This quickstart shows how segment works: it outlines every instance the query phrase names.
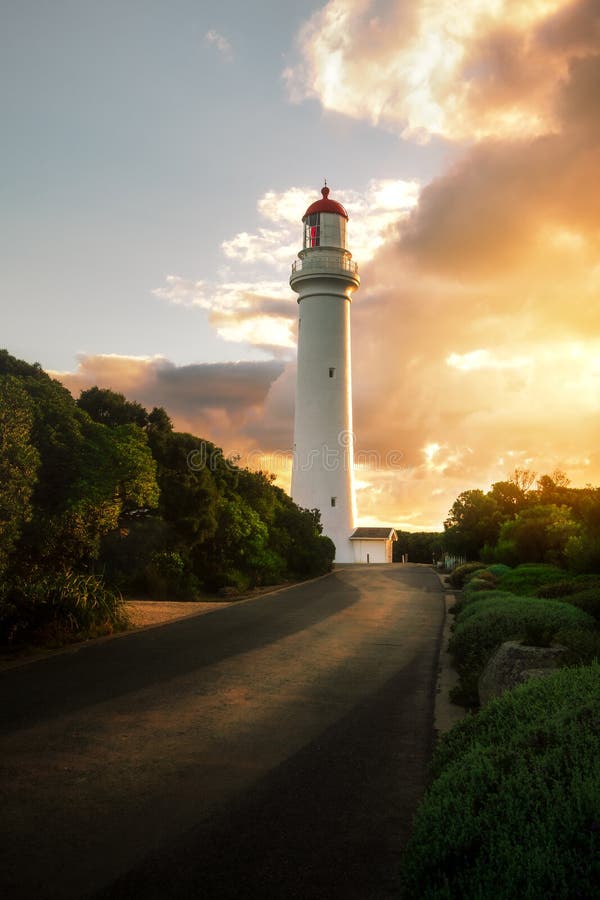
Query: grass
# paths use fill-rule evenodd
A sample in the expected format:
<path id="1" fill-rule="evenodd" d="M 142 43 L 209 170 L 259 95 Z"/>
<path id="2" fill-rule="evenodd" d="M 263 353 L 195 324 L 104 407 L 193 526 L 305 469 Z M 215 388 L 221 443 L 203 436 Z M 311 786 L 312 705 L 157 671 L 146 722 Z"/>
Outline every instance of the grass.
<path id="1" fill-rule="evenodd" d="M 97 636 L 126 628 L 128 623 L 123 599 L 120 593 L 106 586 L 102 577 L 69 572 L 38 575 L 32 574 L 27 579 L 19 579 L 12 587 L 9 595 L 0 607 L 0 636 L 5 643 L 23 640 L 39 641 L 56 645 L 70 640 Z"/>

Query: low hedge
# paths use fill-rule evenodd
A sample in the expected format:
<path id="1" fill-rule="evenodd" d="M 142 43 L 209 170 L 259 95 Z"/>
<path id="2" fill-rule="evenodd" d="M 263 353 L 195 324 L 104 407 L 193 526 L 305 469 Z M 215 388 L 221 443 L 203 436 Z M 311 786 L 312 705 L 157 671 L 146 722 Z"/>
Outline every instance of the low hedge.
<path id="1" fill-rule="evenodd" d="M 508 572 L 512 571 L 511 567 L 505 564 L 501 563 L 494 563 L 486 567 L 488 571 L 497 578 L 508 573 Z"/>
<path id="2" fill-rule="evenodd" d="M 535 596 L 547 599 L 560 599 L 571 595 L 582 589 L 582 586 L 578 583 L 576 579 L 564 579 L 544 584 L 532 591 Z"/>
<path id="3" fill-rule="evenodd" d="M 600 588 L 593 588 L 579 592 L 564 598 L 564 601 L 582 610 L 592 616 L 598 623 L 600 620 Z"/>
<path id="4" fill-rule="evenodd" d="M 459 566 L 453 570 L 448 579 L 451 586 L 456 589 L 462 589 L 466 580 L 470 576 L 475 572 L 486 568 L 484 564 L 480 562 L 471 562 Z"/>
<path id="5" fill-rule="evenodd" d="M 600 873 L 600 665 L 585 668 L 563 669 L 546 679 L 527 682 L 488 705 L 482 712 L 461 722 L 440 741 L 433 760 L 434 779 L 418 811 L 403 862 L 405 900 L 482 900 L 491 896 L 499 900 L 538 900 L 544 896 L 559 900 L 594 897 Z"/>
<path id="6" fill-rule="evenodd" d="M 552 642 L 558 632 L 565 629 L 587 628 L 593 631 L 594 623 L 592 617 L 570 604 L 561 601 L 527 597 L 507 596 L 491 596 L 492 592 L 486 593 L 466 605 L 458 615 L 448 647 L 460 676 L 460 681 L 452 696 L 455 701 L 473 705 L 477 703 L 476 683 L 486 662 L 496 647 L 505 641 L 519 639 L 529 644 L 547 646 Z"/>
<path id="7" fill-rule="evenodd" d="M 545 584 L 535 590 L 535 596 L 547 599 L 561 599 L 583 610 L 593 616 L 596 620 L 600 622 L 600 580 L 597 575 L 584 575 Z"/>
<path id="8" fill-rule="evenodd" d="M 501 575 L 498 579 L 498 587 L 502 589 L 518 595 L 532 595 L 540 586 L 559 581 L 564 581 L 567 576 L 566 571 L 555 566 L 543 564 L 523 564 Z"/>
<path id="9" fill-rule="evenodd" d="M 461 615 L 464 609 L 485 598 L 487 600 L 498 600 L 506 598 L 513 598 L 516 596 L 509 592 L 497 589 L 498 588 L 487 589 L 483 592 L 475 587 L 473 589 L 469 583 L 462 594 L 452 607 L 452 611 L 456 616 Z"/>

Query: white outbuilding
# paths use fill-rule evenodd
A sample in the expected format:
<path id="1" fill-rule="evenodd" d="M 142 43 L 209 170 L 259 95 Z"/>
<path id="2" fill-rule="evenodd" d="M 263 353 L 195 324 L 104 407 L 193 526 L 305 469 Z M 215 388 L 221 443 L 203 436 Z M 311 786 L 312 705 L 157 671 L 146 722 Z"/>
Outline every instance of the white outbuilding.
<path id="1" fill-rule="evenodd" d="M 398 540 L 396 532 L 392 527 L 357 527 L 350 537 L 354 552 L 354 562 L 363 564 L 392 563 L 393 542 Z"/>

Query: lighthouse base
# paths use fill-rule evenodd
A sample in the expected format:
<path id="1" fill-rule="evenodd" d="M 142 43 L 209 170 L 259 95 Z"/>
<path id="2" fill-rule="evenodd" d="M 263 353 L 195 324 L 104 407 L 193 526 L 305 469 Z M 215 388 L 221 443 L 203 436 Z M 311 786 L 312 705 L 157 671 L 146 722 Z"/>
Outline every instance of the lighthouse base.
<path id="1" fill-rule="evenodd" d="M 346 540 L 334 541 L 336 549 L 336 553 L 334 561 L 335 564 L 341 564 L 356 563 L 354 548 L 350 540 Z"/>

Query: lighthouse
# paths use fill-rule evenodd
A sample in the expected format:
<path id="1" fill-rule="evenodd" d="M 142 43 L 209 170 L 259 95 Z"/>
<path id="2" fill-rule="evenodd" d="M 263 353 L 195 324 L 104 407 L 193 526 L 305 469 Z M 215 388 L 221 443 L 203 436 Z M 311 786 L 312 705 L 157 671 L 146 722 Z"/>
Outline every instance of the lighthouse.
<path id="1" fill-rule="evenodd" d="M 329 197 L 330 189 L 326 186 L 321 191 L 322 197 L 310 205 L 303 216 L 303 245 L 292 267 L 290 286 L 298 295 L 298 334 L 297 373 L 292 480 L 292 498 L 301 507 L 320 510 L 323 533 L 332 539 L 336 548 L 336 563 L 354 562 L 355 558 L 351 537 L 355 527 L 356 511 L 353 468 L 354 444 L 352 421 L 351 348 L 350 313 L 352 296 L 360 284 L 358 269 L 347 246 L 347 213 L 343 206 Z"/>

